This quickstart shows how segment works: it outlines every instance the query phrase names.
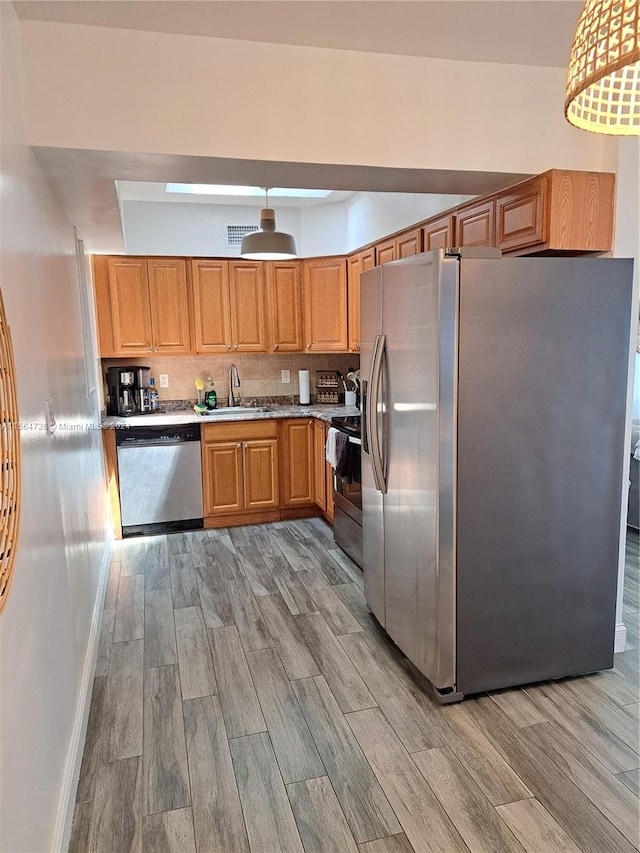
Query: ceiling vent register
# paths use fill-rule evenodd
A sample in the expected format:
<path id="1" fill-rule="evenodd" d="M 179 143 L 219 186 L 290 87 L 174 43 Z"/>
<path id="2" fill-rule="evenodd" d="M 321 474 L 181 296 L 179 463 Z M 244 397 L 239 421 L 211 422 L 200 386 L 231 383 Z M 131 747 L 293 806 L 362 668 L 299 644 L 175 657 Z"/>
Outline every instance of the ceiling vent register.
<path id="1" fill-rule="evenodd" d="M 258 226 L 254 225 L 227 225 L 227 245 L 232 246 L 241 245 L 245 235 L 258 231 Z"/>

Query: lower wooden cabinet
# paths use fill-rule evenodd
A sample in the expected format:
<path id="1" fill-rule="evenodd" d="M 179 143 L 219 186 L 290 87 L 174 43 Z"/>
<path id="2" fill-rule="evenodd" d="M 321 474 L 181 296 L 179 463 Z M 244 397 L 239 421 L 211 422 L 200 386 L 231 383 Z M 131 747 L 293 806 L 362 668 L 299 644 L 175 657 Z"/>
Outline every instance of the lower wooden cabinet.
<path id="1" fill-rule="evenodd" d="M 282 507 L 296 507 L 313 505 L 314 501 L 313 439 L 314 433 L 314 419 L 297 419 L 284 420 L 280 422 L 280 453 L 282 496 Z"/>
<path id="2" fill-rule="evenodd" d="M 327 484 L 325 455 L 326 437 L 326 423 L 316 419 L 314 422 L 314 470 L 315 492 L 315 504 L 324 512 L 326 511 L 327 501 Z"/>
<path id="3" fill-rule="evenodd" d="M 279 519 L 280 502 L 278 456 L 278 427 L 276 421 L 254 421 L 242 424 L 237 422 L 232 423 L 207 425 L 202 428 L 203 496 L 205 527 L 245 524 Z"/>
<path id="4" fill-rule="evenodd" d="M 257 523 L 323 514 L 330 521 L 333 517 L 333 475 L 331 467 L 325 461 L 325 444 L 329 425 L 315 418 L 293 418 L 281 420 L 238 422 L 204 425 L 201 430 L 203 479 L 203 506 L 204 526 L 208 528 Z"/>

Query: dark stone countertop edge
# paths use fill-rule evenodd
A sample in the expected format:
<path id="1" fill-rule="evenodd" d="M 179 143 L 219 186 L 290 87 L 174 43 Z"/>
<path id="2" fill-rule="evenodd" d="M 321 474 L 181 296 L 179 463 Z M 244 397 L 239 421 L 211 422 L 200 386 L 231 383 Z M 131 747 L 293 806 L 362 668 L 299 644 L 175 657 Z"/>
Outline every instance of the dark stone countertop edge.
<path id="1" fill-rule="evenodd" d="M 351 416 L 361 414 L 360 410 L 354 406 L 326 404 L 316 404 L 308 406 L 271 404 L 269 412 L 251 413 L 242 414 L 240 408 L 237 412 L 233 412 L 211 416 L 197 416 L 193 410 L 171 411 L 158 414 L 135 415 L 131 417 L 105 416 L 102 421 L 103 428 L 122 428 L 154 425 L 158 426 L 193 423 L 208 424 L 236 422 L 243 422 L 249 420 L 265 420 L 312 417 L 329 423 L 333 417 Z"/>

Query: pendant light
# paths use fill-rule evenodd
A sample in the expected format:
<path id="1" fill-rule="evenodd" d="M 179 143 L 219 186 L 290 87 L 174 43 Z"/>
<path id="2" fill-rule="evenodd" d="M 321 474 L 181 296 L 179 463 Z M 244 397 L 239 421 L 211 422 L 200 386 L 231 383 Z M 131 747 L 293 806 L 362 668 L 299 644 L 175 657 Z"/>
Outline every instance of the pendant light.
<path id="1" fill-rule="evenodd" d="M 265 188 L 266 206 L 260 210 L 260 229 L 245 236 L 242 241 L 241 248 L 241 257 L 256 260 L 283 260 L 297 257 L 295 241 L 292 235 L 276 230 L 275 215 L 274 209 L 268 206 L 268 188 Z"/>
<path id="2" fill-rule="evenodd" d="M 640 135 L 640 0 L 587 0 L 578 23 L 570 57 L 565 106 L 565 115 L 568 121 L 579 128 L 593 132 L 617 135 Z"/>

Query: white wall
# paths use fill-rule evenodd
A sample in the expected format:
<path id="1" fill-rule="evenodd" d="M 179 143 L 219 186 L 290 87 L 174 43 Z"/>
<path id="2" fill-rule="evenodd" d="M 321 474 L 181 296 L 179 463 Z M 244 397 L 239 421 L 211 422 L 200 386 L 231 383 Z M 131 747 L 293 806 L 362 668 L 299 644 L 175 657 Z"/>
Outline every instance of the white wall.
<path id="1" fill-rule="evenodd" d="M 59 431 L 50 437 L 40 429 L 22 432 L 22 515 L 14 579 L 0 622 L 0 849 L 12 853 L 54 851 L 54 831 L 66 774 L 100 569 L 108 534 L 100 430 Z M 10 3 L 1 3 L 1 84 L 0 212 L 2 224 L 0 262 L 2 291 L 14 345 L 20 421 L 42 426 L 46 398 L 52 397 L 59 423 L 86 424 L 97 421 L 96 396 L 87 398 L 73 227 L 50 193 L 46 180 L 27 146 L 18 21 Z"/>
<path id="2" fill-rule="evenodd" d="M 129 254 L 208 256 L 240 257 L 240 247 L 227 245 L 226 225 L 259 225 L 259 208 L 237 205 L 194 204 L 175 202 L 167 203 L 124 200 L 122 204 L 125 251 Z M 276 199 L 271 203 L 276 211 L 276 228 L 294 235 L 300 252 L 300 217 L 298 208 L 278 207 Z"/>
<path id="3" fill-rule="evenodd" d="M 193 155 L 296 163 L 349 164 L 406 168 L 539 173 L 549 168 L 600 169 L 611 140 L 574 129 L 564 120 L 562 108 L 566 78 L 564 69 L 431 59 L 30 21 L 21 24 L 25 52 L 30 142 L 35 145 L 113 151 Z"/>
<path id="4" fill-rule="evenodd" d="M 345 201 L 347 212 L 347 252 L 390 234 L 416 222 L 427 218 L 466 200 L 468 196 L 453 195 L 384 193 L 356 193 Z"/>
<path id="5" fill-rule="evenodd" d="M 346 253 L 347 249 L 347 213 L 344 201 L 330 204 L 318 205 L 300 208 L 301 241 L 299 247 L 299 254 L 304 257 L 315 257 Z"/>
<path id="6" fill-rule="evenodd" d="M 616 613 L 617 631 L 617 651 L 622 651 L 625 635 L 622 616 L 625 564 L 626 521 L 627 514 L 628 463 L 631 440 L 631 418 L 640 418 L 640 357 L 635 353 L 640 289 L 640 139 L 635 138 L 619 139 L 616 191 L 616 217 L 614 251 L 616 257 L 634 257 L 634 292 L 632 316 L 630 320 L 630 336 L 632 343 L 630 355 L 628 386 L 628 413 L 626 433 L 621 521 L 621 531 L 618 570 L 618 587 Z"/>
<path id="7" fill-rule="evenodd" d="M 296 207 L 278 207 L 275 202 L 277 228 L 293 235 L 301 258 L 347 253 L 465 201 L 469 196 L 451 195 L 387 193 L 367 193 L 357 192 L 343 202 Z M 142 254 L 240 257 L 240 246 L 227 246 L 225 227 L 229 224 L 258 224 L 258 210 L 250 206 L 124 200 L 121 204 L 125 250 L 128 254 Z"/>

